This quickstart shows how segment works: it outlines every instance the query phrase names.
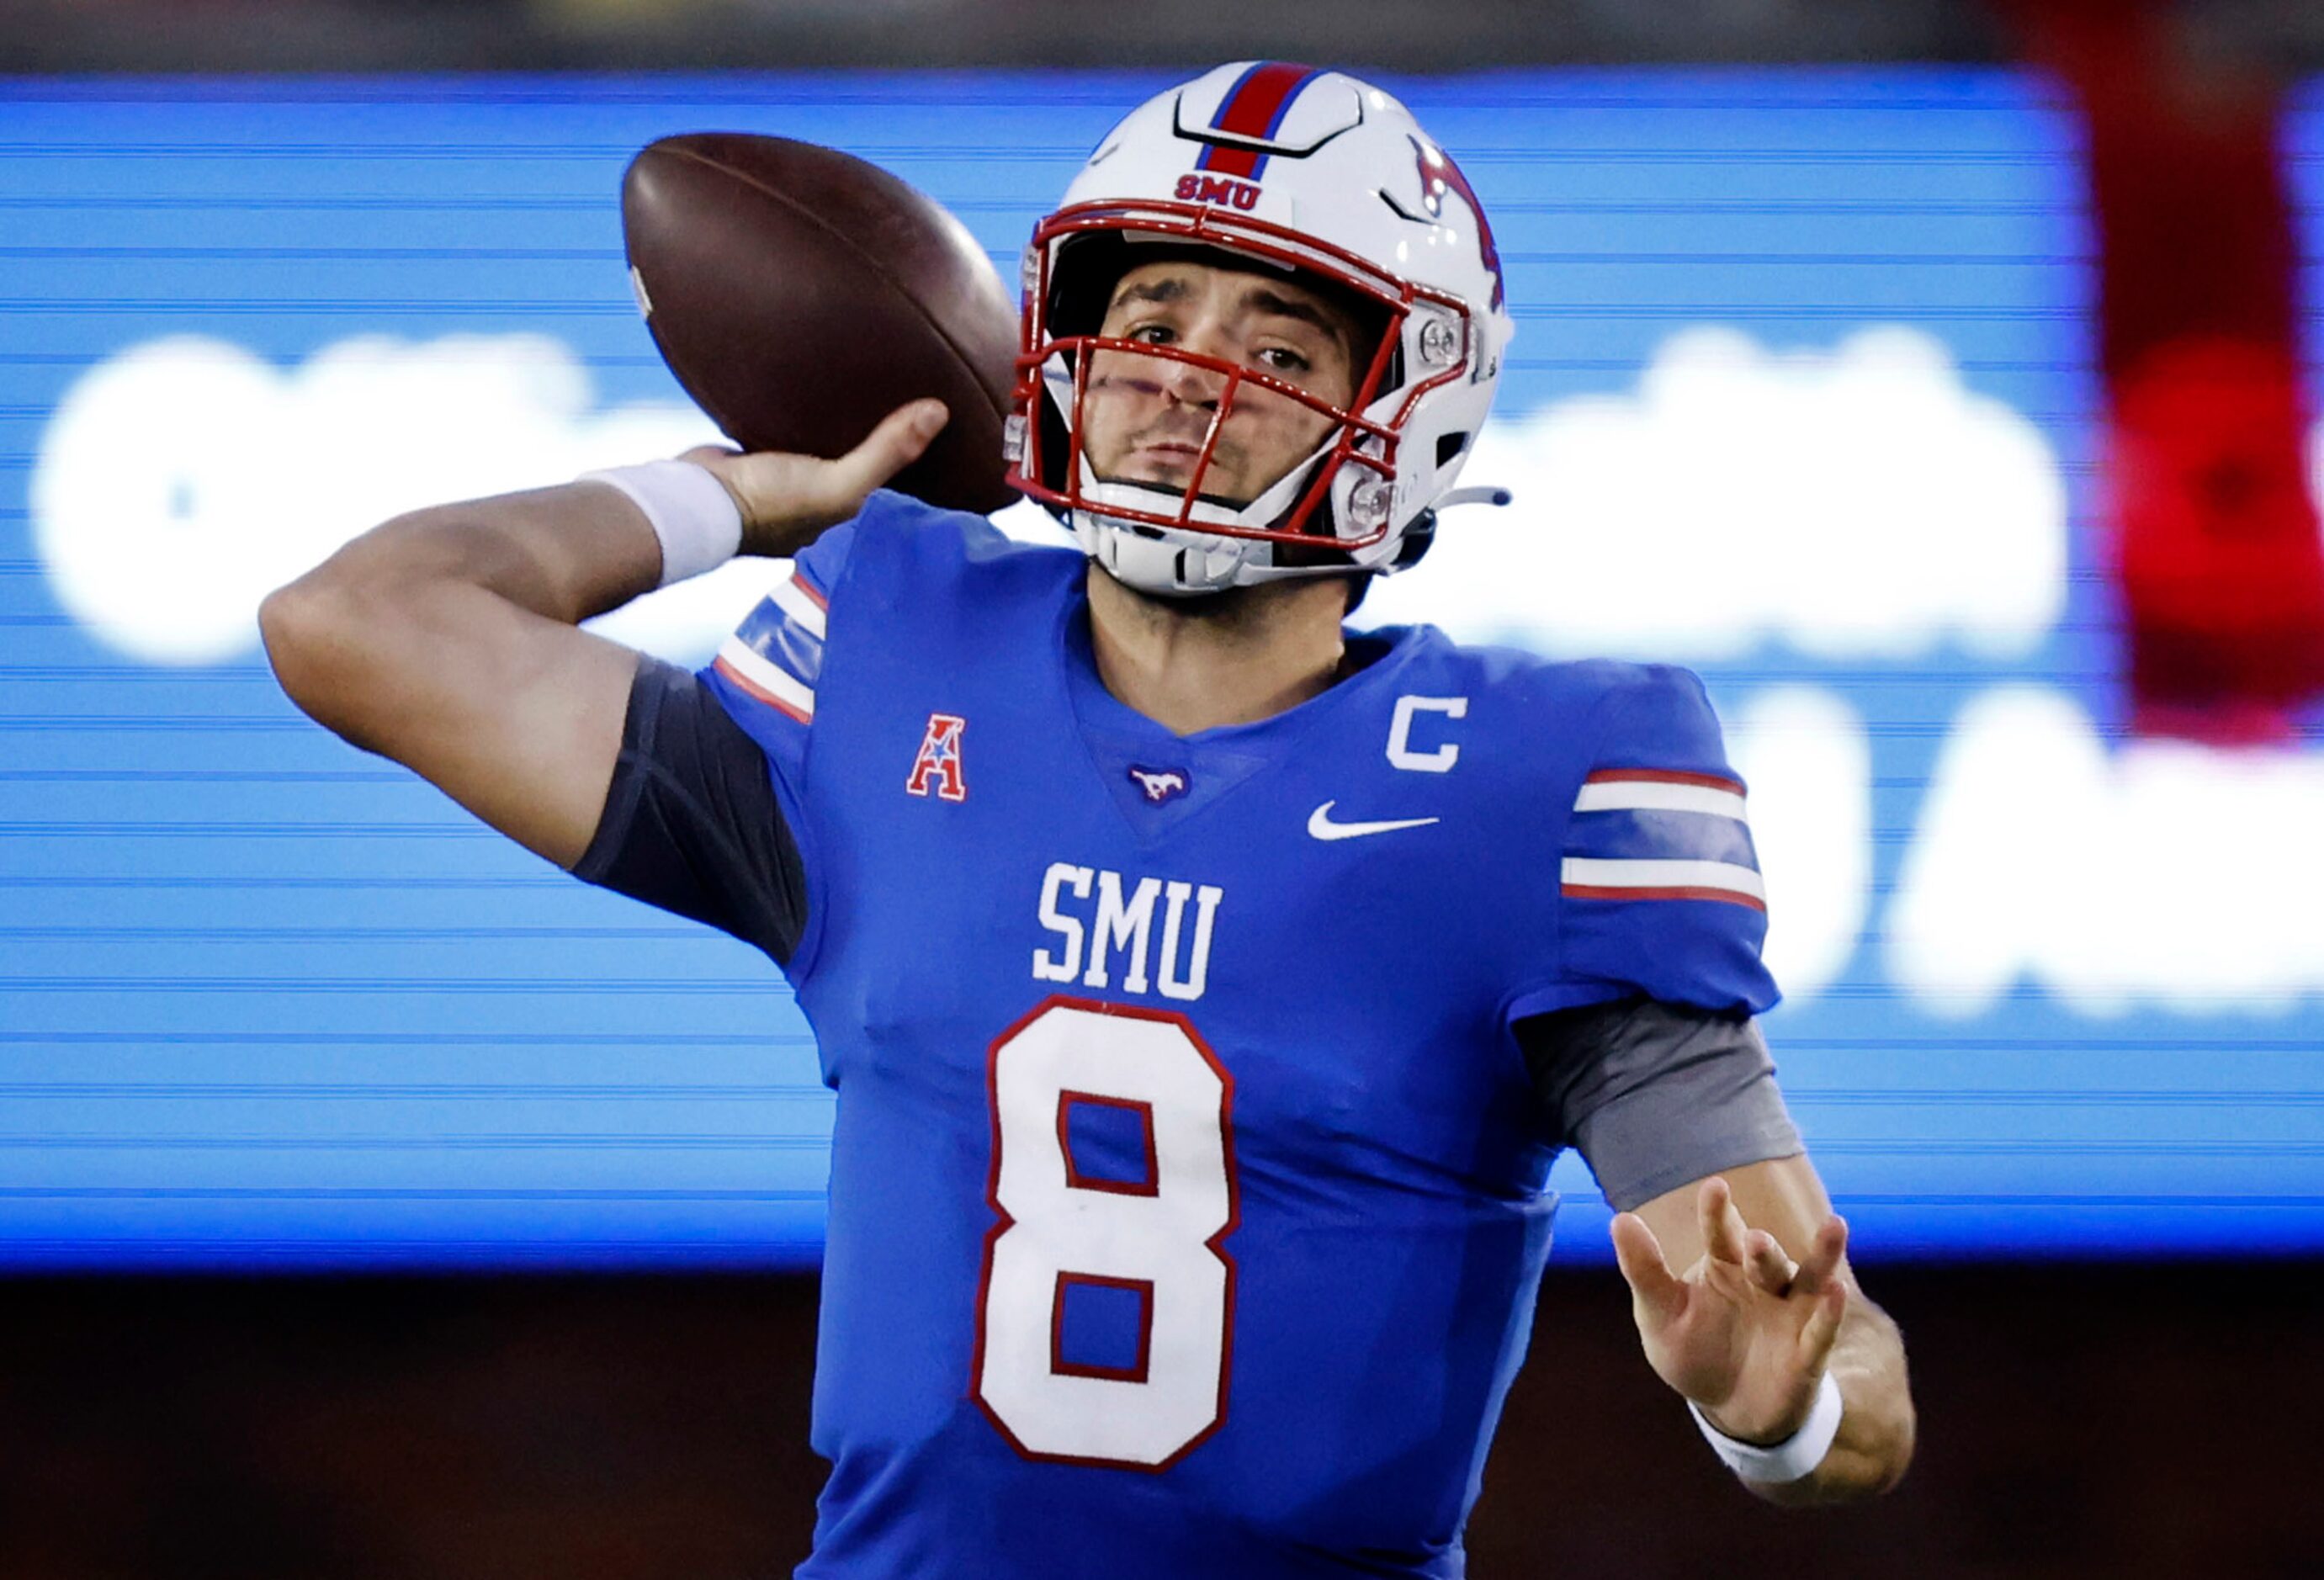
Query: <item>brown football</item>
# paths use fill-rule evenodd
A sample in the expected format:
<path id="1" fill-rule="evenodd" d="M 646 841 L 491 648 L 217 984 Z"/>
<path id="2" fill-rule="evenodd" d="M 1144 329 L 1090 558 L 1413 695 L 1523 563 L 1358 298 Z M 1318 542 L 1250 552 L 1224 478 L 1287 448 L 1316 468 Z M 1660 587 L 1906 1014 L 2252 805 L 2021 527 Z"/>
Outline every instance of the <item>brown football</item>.
<path id="1" fill-rule="evenodd" d="M 657 140 L 633 159 L 623 181 L 622 207 L 627 253 L 640 304 L 662 357 L 691 398 L 738 446 L 835 457 L 859 443 L 883 415 L 911 399 L 934 396 L 947 402 L 951 420 L 928 450 L 890 485 L 937 505 L 986 513 L 1018 497 L 1006 482 L 1002 437 L 1019 331 L 1015 302 L 968 229 L 932 198 L 878 167 L 826 147 L 761 134 L 692 133 Z"/>

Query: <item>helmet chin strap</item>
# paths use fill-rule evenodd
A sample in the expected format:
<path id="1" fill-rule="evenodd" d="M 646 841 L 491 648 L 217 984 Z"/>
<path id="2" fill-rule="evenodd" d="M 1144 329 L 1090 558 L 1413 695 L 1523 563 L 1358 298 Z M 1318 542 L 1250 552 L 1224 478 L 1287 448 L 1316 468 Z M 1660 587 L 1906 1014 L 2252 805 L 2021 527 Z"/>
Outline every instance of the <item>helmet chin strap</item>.
<path id="1" fill-rule="evenodd" d="M 1151 529 L 1084 505 L 1072 511 L 1071 530 L 1083 551 L 1124 585 L 1157 597 L 1191 597 L 1219 592 L 1241 584 L 1244 567 L 1264 565 L 1272 545 L 1263 540 L 1238 539 L 1199 529 Z M 1509 490 L 1497 486 L 1473 486 L 1449 490 L 1433 508 L 1434 511 L 1467 505 L 1508 506 L 1513 501 Z M 1084 489 L 1133 489 L 1139 485 L 1097 483 L 1084 463 Z M 1396 565 L 1369 567 L 1378 574 L 1391 574 Z M 1290 482 L 1304 474 L 1304 465 L 1285 481 Z"/>
<path id="2" fill-rule="evenodd" d="M 1084 552 L 1118 581 L 1133 589 L 1157 597 L 1191 597 L 1226 590 L 1235 585 L 1250 550 L 1266 548 L 1266 544 L 1210 537 L 1209 543 L 1191 543 L 1189 534 L 1173 533 L 1170 538 L 1148 537 L 1134 527 L 1084 508 L 1074 510 L 1074 532 Z"/>

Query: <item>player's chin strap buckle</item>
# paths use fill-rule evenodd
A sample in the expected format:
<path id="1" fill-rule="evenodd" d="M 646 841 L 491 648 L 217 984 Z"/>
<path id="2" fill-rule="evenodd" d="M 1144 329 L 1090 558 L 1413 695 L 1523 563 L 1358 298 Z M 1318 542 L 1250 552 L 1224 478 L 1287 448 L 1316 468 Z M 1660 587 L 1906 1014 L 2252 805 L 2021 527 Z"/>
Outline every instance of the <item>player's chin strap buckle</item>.
<path id="1" fill-rule="evenodd" d="M 1505 507 L 1512 503 L 1512 495 L 1507 488 L 1496 486 L 1455 487 L 1435 501 L 1433 510 L 1439 511 L 1461 506 L 1475 504 Z"/>

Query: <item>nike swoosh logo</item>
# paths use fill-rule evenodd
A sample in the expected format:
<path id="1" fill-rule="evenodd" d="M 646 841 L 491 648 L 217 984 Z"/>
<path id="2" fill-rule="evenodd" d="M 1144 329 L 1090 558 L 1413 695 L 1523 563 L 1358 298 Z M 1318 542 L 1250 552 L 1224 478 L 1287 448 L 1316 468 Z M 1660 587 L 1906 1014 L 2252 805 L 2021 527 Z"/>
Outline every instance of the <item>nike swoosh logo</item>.
<path id="1" fill-rule="evenodd" d="M 1315 809 L 1307 822 L 1307 831 L 1313 838 L 1322 841 L 1336 841 L 1434 824 L 1441 820 L 1436 817 L 1368 822 L 1334 822 L 1329 815 L 1337 801 L 1326 801 Z"/>

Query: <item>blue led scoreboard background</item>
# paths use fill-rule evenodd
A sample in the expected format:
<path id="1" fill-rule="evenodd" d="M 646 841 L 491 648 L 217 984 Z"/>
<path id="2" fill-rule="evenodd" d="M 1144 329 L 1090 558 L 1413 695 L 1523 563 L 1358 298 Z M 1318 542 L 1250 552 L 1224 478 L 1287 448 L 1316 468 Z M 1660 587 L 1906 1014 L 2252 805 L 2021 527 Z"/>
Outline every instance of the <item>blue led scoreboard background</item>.
<path id="1" fill-rule="evenodd" d="M 626 159 L 659 134 L 753 130 L 835 144 L 881 162 L 950 204 L 1013 280 L 1017 248 L 1108 124 L 1164 79 L 1133 75 L 0 82 L 0 1265 L 807 1264 L 819 1254 L 831 1101 L 788 990 L 747 947 L 578 885 L 478 826 L 423 783 L 308 724 L 278 694 L 254 639 L 258 598 L 388 514 L 663 454 L 709 436 L 655 356 L 624 277 L 616 196 Z M 1366 620 L 1432 620 L 1464 637 L 1688 663 L 1706 675 L 1747 779 L 1771 897 L 1770 957 L 1790 998 L 1768 1021 L 1790 1100 L 1868 1259 L 2324 1247 L 2324 751 L 2313 740 L 2239 754 L 2126 738 L 2094 501 L 2093 247 L 2070 117 L 2037 79 L 2001 72 L 1584 72 L 1397 83 L 1465 169 L 1493 217 L 1518 331 L 1494 423 L 1466 478 L 1510 485 L 1515 508 L 1452 515 L 1428 565 L 1375 592 Z M 607 623 L 616 636 L 696 661 L 777 573 L 761 561 L 659 594 Z M 1603 1257 L 1605 1207 L 1568 1157 L 1558 1256 Z M 2301 105 L 2290 152 L 2316 257 L 2324 112 Z"/>

